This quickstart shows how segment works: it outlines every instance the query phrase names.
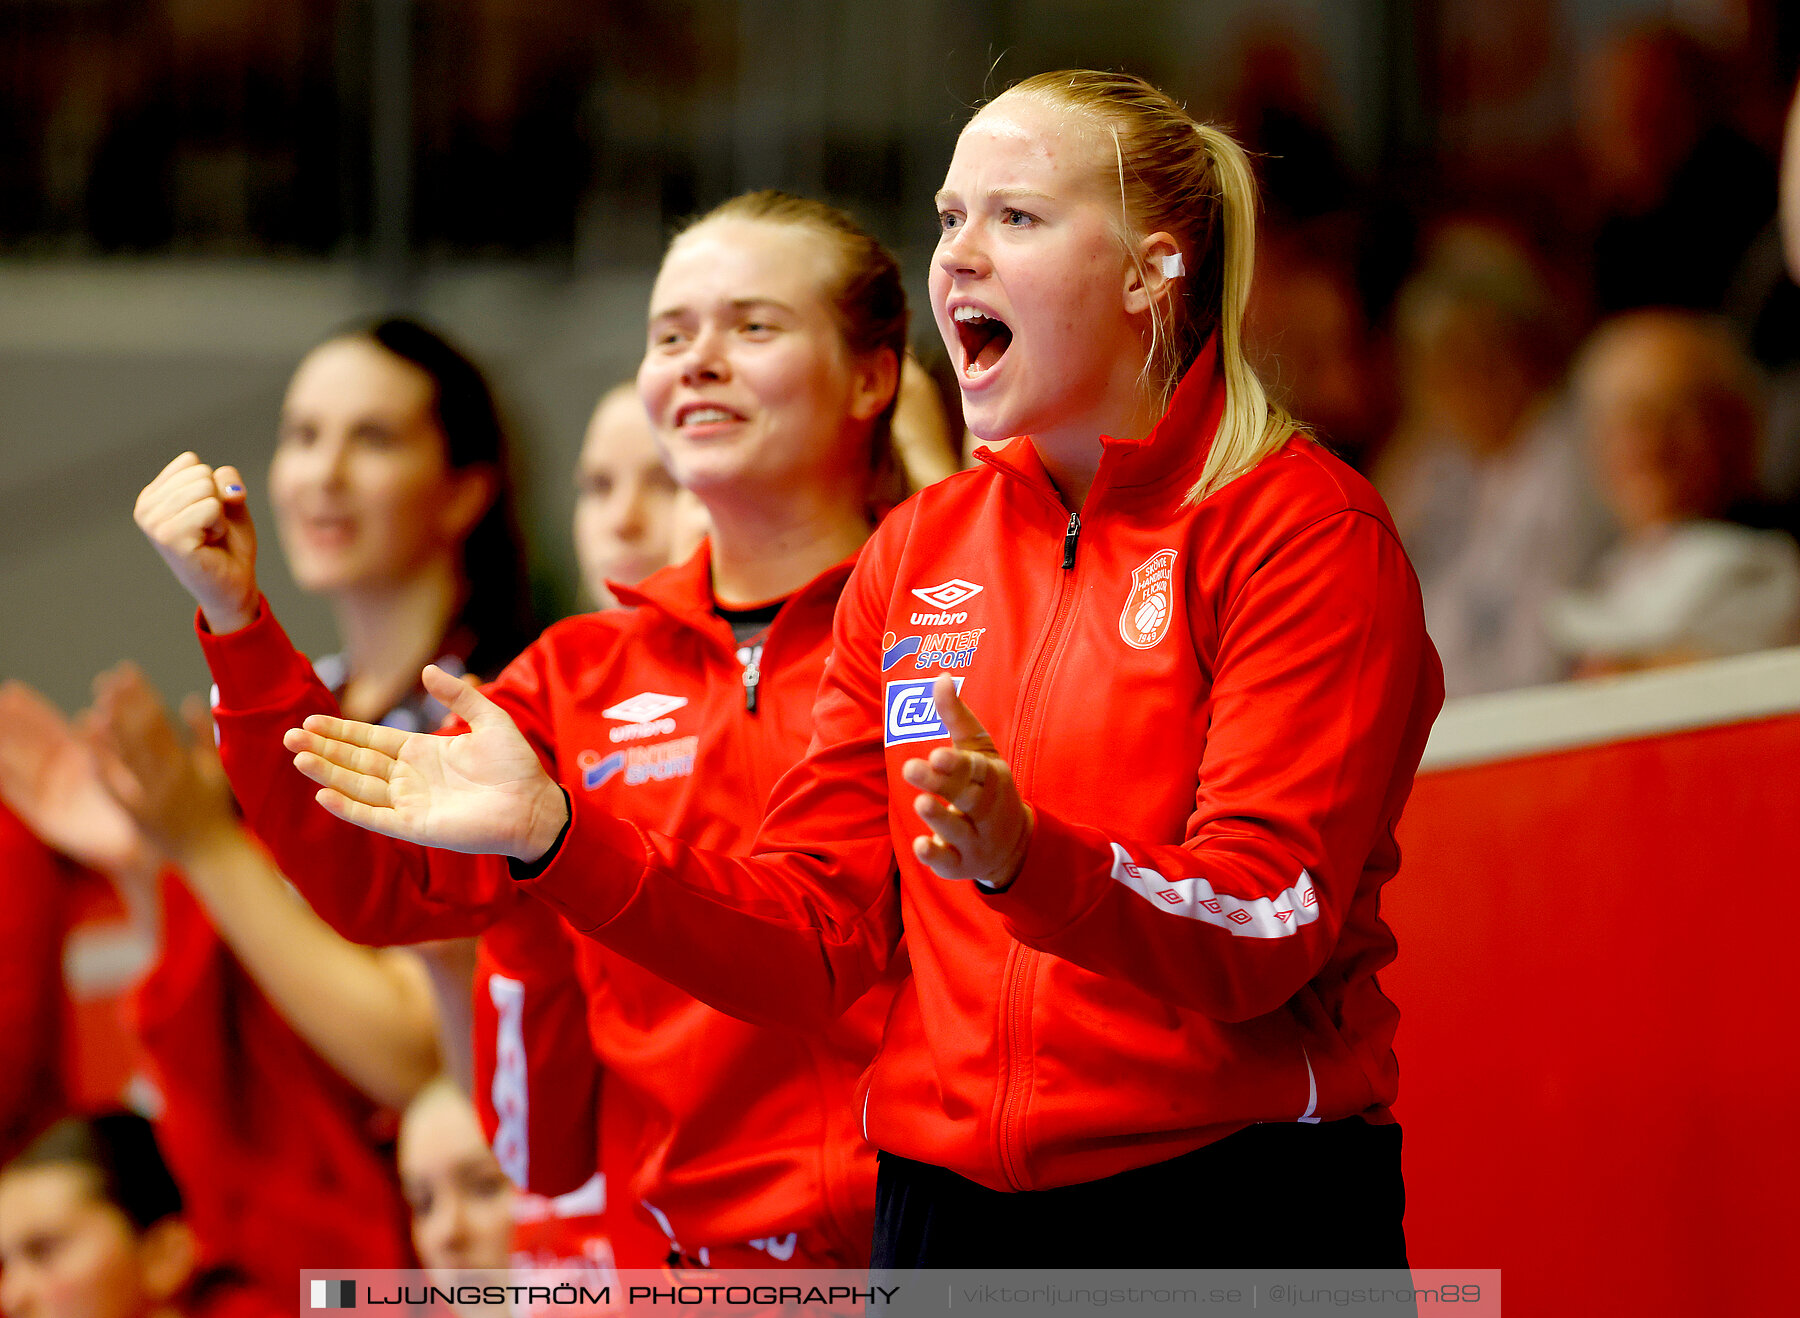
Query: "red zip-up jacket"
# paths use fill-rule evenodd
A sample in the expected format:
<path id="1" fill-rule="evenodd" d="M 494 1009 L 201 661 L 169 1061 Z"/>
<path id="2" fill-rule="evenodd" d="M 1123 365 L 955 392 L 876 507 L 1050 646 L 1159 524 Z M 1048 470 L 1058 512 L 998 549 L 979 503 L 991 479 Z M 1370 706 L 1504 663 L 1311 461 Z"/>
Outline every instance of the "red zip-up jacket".
<path id="1" fill-rule="evenodd" d="M 212 1262 L 237 1266 L 264 1295 L 288 1295 L 303 1268 L 402 1268 L 414 1266 L 407 1209 L 393 1164 L 394 1117 L 355 1089 L 296 1034 L 251 978 L 173 869 L 160 875 L 161 957 L 133 994 L 134 1019 L 163 1101 L 156 1123 L 158 1141 L 184 1194 L 187 1216 Z"/>
<path id="2" fill-rule="evenodd" d="M 1000 1189 L 1038 1189 L 1085 1181 L 1174 1157 L 1259 1121 L 1392 1120 L 1396 1011 L 1375 981 L 1396 950 L 1378 901 L 1399 860 L 1393 833 L 1442 695 L 1441 668 L 1425 633 L 1416 581 L 1382 502 L 1365 480 L 1303 436 L 1195 505 L 1186 503 L 1224 404 L 1210 348 L 1145 441 L 1109 440 L 1078 520 L 1066 511 L 1029 440 L 1014 440 L 977 471 L 931 486 L 888 517 L 866 548 L 840 605 L 809 756 L 781 782 L 750 859 L 709 854 L 622 819 L 579 794 L 562 848 L 530 885 L 580 929 L 723 1008 L 764 1019 L 829 1020 L 883 971 L 904 928 L 912 965 L 858 1100 L 873 1144 Z M 910 842 L 923 831 L 900 766 L 945 741 L 929 691 L 939 673 L 954 675 L 1036 811 L 1036 828 L 1018 878 L 1002 893 L 937 878 L 914 859 Z"/>
<path id="3" fill-rule="evenodd" d="M 646 1126 L 629 1089 L 607 1082 L 595 1055 L 588 1024 L 588 996 L 578 959 L 589 947 L 545 904 L 528 899 L 478 938 L 473 982 L 472 1041 L 473 1098 L 486 1136 L 503 1170 L 517 1186 L 539 1188 L 541 1197 L 522 1209 L 514 1250 L 540 1260 L 540 1266 L 574 1266 L 557 1261 L 582 1258 L 623 1267 L 657 1267 L 666 1259 L 670 1245 L 659 1228 L 644 1220 L 629 1192 Z M 585 1167 L 591 1178 L 574 1185 Z"/>
<path id="4" fill-rule="evenodd" d="M 843 1018 L 803 1027 L 752 1025 L 724 1014 L 583 939 L 578 967 L 587 990 L 590 1032 L 605 1081 L 629 1088 L 649 1125 L 629 1185 L 687 1250 L 796 1236 L 805 1248 L 793 1262 L 864 1264 L 872 1230 L 874 1162 L 856 1119 L 853 1091 L 875 1048 L 892 988 L 854 995 Z M 831 617 L 850 564 L 829 570 L 790 597 L 767 631 L 753 713 L 729 625 L 714 614 L 706 549 L 618 595 L 627 606 L 553 625 L 483 692 L 507 711 L 571 795 L 717 851 L 747 851 L 777 778 L 803 754 L 812 732 L 812 698 L 831 643 Z M 480 933 L 525 899 L 498 858 L 466 856 L 399 843 L 340 822 L 319 808 L 281 743 L 282 732 L 334 703 L 265 608 L 252 625 L 225 636 L 200 635 L 219 690 L 217 717 L 225 766 L 249 822 L 323 919 L 357 941 L 391 943 Z M 594 1172 L 589 1151 L 556 1182 L 545 1150 L 531 1151 L 532 1189 L 552 1193 L 576 1187 Z M 544 1073 L 555 1074 L 555 1058 L 539 1058 Z"/>
<path id="5" fill-rule="evenodd" d="M 0 923 L 0 1116 L 0 1166 L 9 1161 L 48 1126 L 68 1111 L 65 1021 L 70 1009 L 63 974 L 63 950 L 67 919 L 65 894 L 74 866 L 38 839 L 4 803 L 0 803 L 0 898 L 5 914 Z"/>
<path id="6" fill-rule="evenodd" d="M 520 902 L 508 916 L 483 932 L 477 944 L 472 987 L 472 1096 L 486 1135 L 504 1172 L 518 1186 L 540 1193 L 565 1194 L 581 1169 L 605 1166 L 599 1159 L 600 1069 L 589 1042 L 586 993 L 577 967 L 577 937 L 544 903 Z M 553 1085 L 534 1084 L 533 1061 L 547 1050 L 556 1053 L 557 1069 Z M 533 1151 L 550 1160 L 549 1166 L 533 1167 Z"/>

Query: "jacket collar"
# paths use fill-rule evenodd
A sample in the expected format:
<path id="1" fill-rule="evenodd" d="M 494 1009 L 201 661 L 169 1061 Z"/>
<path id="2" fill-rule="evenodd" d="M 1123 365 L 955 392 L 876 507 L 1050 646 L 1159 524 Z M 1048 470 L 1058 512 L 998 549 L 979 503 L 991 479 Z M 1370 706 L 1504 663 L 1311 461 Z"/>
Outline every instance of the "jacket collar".
<path id="1" fill-rule="evenodd" d="M 1211 336 L 1179 383 L 1163 416 L 1145 437 L 1136 440 L 1102 435 L 1102 457 L 1088 501 L 1092 505 L 1105 491 L 1156 493 L 1176 487 L 1183 496 L 1198 474 L 1211 447 L 1225 406 L 1225 383 L 1218 361 L 1218 335 Z M 992 467 L 1055 495 L 1054 486 L 1028 437 L 1014 440 L 997 449 L 977 449 L 977 458 Z"/>
<path id="2" fill-rule="evenodd" d="M 681 625 L 706 633 L 729 635 L 729 627 L 714 611 L 715 601 L 711 585 L 711 538 L 703 538 L 698 549 L 684 562 L 665 567 L 633 586 L 608 582 L 609 588 L 623 607 L 643 607 L 662 614 Z M 782 611 L 785 616 L 795 604 L 822 604 L 828 613 L 833 609 L 861 550 L 827 569 L 792 593 Z"/>

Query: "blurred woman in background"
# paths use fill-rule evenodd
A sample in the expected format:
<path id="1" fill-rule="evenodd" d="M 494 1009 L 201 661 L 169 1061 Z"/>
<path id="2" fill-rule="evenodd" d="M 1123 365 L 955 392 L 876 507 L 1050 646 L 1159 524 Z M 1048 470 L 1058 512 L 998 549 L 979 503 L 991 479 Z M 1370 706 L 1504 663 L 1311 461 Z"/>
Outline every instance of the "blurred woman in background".
<path id="1" fill-rule="evenodd" d="M 184 1213 L 183 1196 L 162 1157 L 149 1122 L 133 1113 L 116 1112 L 58 1121 L 0 1169 L 0 1311 L 8 1318 L 270 1318 L 288 1308 L 274 1296 L 291 1297 L 296 1278 L 290 1276 L 281 1291 L 259 1291 L 228 1270 L 203 1268 L 199 1243 Z"/>
<path id="2" fill-rule="evenodd" d="M 9 723 L 0 769 L 48 756 L 77 768 L 87 788 L 75 793 L 24 772 L 0 772 L 0 788 L 35 831 L 55 845 L 79 848 L 84 836 L 125 832 L 149 863 L 109 867 L 132 905 L 155 911 L 162 955 L 134 994 L 136 1025 L 160 1089 L 162 1143 L 190 1195 L 190 1218 L 209 1252 L 285 1287 L 300 1266 L 403 1266 L 410 1261 L 405 1208 L 391 1161 L 395 1113 L 445 1065 L 469 1078 L 471 945 L 437 950 L 427 959 L 403 950 L 377 951 L 343 942 L 299 902 L 239 824 L 222 778 L 208 767 L 204 707 L 189 710 L 194 747 L 183 747 L 141 675 L 124 668 L 98 680 L 95 719 L 112 763 L 104 782 L 127 808 L 107 799 L 90 749 L 40 700 L 32 720 Z M 330 600 L 345 648 L 320 668 L 348 702 L 400 728 L 434 727 L 442 712 L 417 686 L 416 666 L 433 656 L 458 671 L 493 672 L 531 635 L 523 552 L 512 512 L 503 433 L 489 389 L 477 369 L 443 338 L 416 322 L 390 319 L 333 337 L 305 357 L 288 387 L 270 479 L 279 533 L 297 584 Z"/>
<path id="3" fill-rule="evenodd" d="M 615 385 L 603 395 L 588 424 L 575 471 L 576 500 L 573 534 L 583 591 L 596 607 L 615 607 L 608 581 L 631 585 L 691 553 L 694 544 L 676 545 L 676 505 L 681 492 L 664 464 L 633 381 Z"/>
<path id="4" fill-rule="evenodd" d="M 399 1170 L 412 1216 L 412 1240 L 421 1266 L 440 1274 L 466 1270 L 499 1270 L 511 1265 L 517 1190 L 497 1162 L 465 1092 L 441 1075 L 422 1088 L 407 1107 L 401 1122 L 397 1153 Z M 453 1284 L 439 1276 L 439 1284 Z"/>

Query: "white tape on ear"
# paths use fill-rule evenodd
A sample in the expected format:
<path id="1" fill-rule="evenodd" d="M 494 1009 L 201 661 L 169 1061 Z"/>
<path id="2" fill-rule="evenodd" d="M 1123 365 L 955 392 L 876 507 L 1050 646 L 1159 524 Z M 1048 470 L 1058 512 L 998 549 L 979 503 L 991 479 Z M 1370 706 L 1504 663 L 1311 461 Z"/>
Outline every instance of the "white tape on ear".
<path id="1" fill-rule="evenodd" d="M 1166 278 L 1182 277 L 1186 274 L 1183 256 L 1182 252 L 1174 252 L 1161 257 L 1160 263 L 1162 272 Z"/>

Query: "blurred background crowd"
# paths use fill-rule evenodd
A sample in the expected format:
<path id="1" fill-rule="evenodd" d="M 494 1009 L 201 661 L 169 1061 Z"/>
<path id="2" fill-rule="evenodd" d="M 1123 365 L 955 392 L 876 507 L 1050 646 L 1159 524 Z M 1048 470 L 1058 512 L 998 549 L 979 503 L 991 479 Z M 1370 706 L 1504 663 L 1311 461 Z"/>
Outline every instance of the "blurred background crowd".
<path id="1" fill-rule="evenodd" d="M 1062 65 L 1129 66 L 1231 127 L 1262 156 L 1267 209 L 1252 337 L 1266 375 L 1291 409 L 1383 489 L 1420 571 L 1453 696 L 1789 640 L 1800 593 L 1788 542 L 1748 532 L 1790 530 L 1800 478 L 1800 294 L 1783 269 L 1775 221 L 1777 151 L 1800 44 L 1800 14 L 1774 0 L 1346 0 L 1342 3 L 837 3 L 832 0 L 585 5 L 497 0 L 320 0 L 268 10 L 232 0 L 11 0 L 0 6 L 0 295 L 10 306 L 0 330 L 0 595 L 51 630 L 3 639 L 8 668 L 69 703 L 118 646 L 100 643 L 84 601 L 129 581 L 121 624 L 148 623 L 170 598 L 112 516 L 151 456 L 207 433 L 255 460 L 273 443 L 268 418 L 293 355 L 338 323 L 388 309 L 416 309 L 466 343 L 494 377 L 515 428 L 539 606 L 548 615 L 574 606 L 575 563 L 561 535 L 575 450 L 597 383 L 631 374 L 647 277 L 671 224 L 749 186 L 779 186 L 846 205 L 897 251 L 918 302 L 932 233 L 931 196 L 967 108 L 1019 75 Z M 323 613 L 278 597 L 304 639 Z M 146 654 L 152 673 L 174 683 L 185 655 Z M 942 353 L 914 317 L 920 360 L 936 370 Z M 72 482 L 89 493 L 76 510 L 56 506 Z"/>
<path id="2" fill-rule="evenodd" d="M 128 522 L 133 493 L 181 448 L 243 467 L 259 502 L 294 361 L 340 326 L 393 311 L 420 315 L 463 344 L 496 385 L 512 444 L 533 600 L 540 619 L 608 602 L 601 578 L 639 578 L 705 532 L 661 472 L 630 395 L 607 394 L 641 355 L 644 295 L 670 226 L 747 187 L 778 186 L 845 205 L 899 253 L 916 309 L 903 455 L 915 486 L 964 461 L 953 386 L 921 305 L 936 186 L 968 109 L 1012 80 L 1050 67 L 1123 66 L 1170 90 L 1259 153 L 1266 212 L 1249 334 L 1264 380 L 1318 437 L 1372 478 L 1389 503 L 1418 573 L 1452 697 L 1788 645 L 1800 637 L 1800 293 L 1784 265 L 1777 214 L 1779 152 L 1800 56 L 1800 8 L 1773 0 L 1303 0 L 1088 4 L 1070 0 L 628 0 L 603 6 L 556 0 L 0 0 L 0 612 L 0 670 L 48 699 L 12 694 L 5 717 L 49 728 L 88 701 L 91 675 L 128 653 L 170 691 L 199 682 L 183 601 Z M 160 1108 L 82 1000 L 107 1001 L 156 955 L 127 920 L 68 959 L 75 998 L 63 1036 L 0 997 L 0 1030 L 55 1066 L 0 1075 L 0 1160 L 65 1101 L 109 1095 Z M 422 1118 L 420 1142 L 473 1196 L 493 1173 L 472 1114 L 451 1103 Z M 299 572 L 268 590 L 304 648 L 323 653 L 345 615 Z M 4 916 L 13 983 L 58 973 L 22 904 Z M 141 1156 L 132 1130 L 61 1136 L 67 1165 Z M 59 850 L 94 869 L 141 872 L 144 863 L 92 836 Z M 374 1112 L 419 1088 L 386 1072 L 361 1085 Z M 143 873 L 122 898 L 79 897 L 97 910 L 146 902 Z"/>

